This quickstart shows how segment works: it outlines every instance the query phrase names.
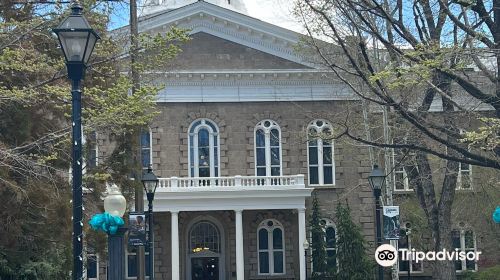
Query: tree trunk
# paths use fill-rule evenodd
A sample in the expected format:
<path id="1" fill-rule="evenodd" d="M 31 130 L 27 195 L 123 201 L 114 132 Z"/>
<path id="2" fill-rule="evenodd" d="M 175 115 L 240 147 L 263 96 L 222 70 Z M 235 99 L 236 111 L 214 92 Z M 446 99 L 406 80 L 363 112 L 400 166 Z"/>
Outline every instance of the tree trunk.
<path id="1" fill-rule="evenodd" d="M 440 221 L 437 226 L 438 227 L 433 229 L 432 233 L 435 244 L 434 251 L 438 252 L 444 249 L 451 252 L 451 234 L 450 236 L 451 229 L 451 225 L 448 219 L 441 217 L 445 215 L 440 215 Z M 433 279 L 446 280 L 455 280 L 456 276 L 454 262 L 446 260 L 444 261 L 435 261 L 432 263 L 433 267 Z M 446 219 L 449 222 L 445 222 Z"/>

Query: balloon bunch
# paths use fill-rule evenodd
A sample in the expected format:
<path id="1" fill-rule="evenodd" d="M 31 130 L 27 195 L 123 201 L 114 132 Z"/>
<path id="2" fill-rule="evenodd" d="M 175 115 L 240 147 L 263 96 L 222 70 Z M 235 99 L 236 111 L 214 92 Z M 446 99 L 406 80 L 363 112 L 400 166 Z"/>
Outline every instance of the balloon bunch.
<path id="1" fill-rule="evenodd" d="M 493 215 L 493 219 L 495 223 L 500 223 L 500 206 L 497 206 L 496 210 L 494 211 L 492 217 Z"/>
<path id="2" fill-rule="evenodd" d="M 121 217 L 117 216 L 110 215 L 109 213 L 105 212 L 101 214 L 97 214 L 92 217 L 89 223 L 92 229 L 99 231 L 99 230 L 104 232 L 108 234 L 114 234 L 117 232 L 118 228 L 124 225 L 124 221 Z"/>

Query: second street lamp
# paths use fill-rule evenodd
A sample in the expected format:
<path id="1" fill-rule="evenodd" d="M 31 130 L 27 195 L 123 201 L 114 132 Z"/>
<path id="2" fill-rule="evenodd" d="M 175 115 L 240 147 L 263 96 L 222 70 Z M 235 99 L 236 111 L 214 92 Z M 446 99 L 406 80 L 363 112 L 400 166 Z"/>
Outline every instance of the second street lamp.
<path id="1" fill-rule="evenodd" d="M 382 245 L 381 222 L 381 210 L 380 199 L 382 191 L 382 187 L 384 186 L 386 177 L 383 171 L 377 166 L 379 165 L 374 165 L 371 173 L 368 180 L 373 190 L 375 199 L 375 207 L 376 229 L 377 247 Z M 383 280 L 384 278 L 383 271 L 383 267 L 379 265 L 378 268 L 378 280 Z"/>
<path id="2" fill-rule="evenodd" d="M 147 172 L 143 174 L 142 179 L 143 186 L 147 196 L 148 204 L 148 219 L 149 233 L 148 237 L 149 241 L 149 270 L 150 280 L 154 280 L 154 254 L 153 249 L 154 251 L 153 218 L 153 202 L 156 189 L 158 185 L 159 180 L 156 175 L 152 171 L 151 165 L 147 171 Z"/>
<path id="3" fill-rule="evenodd" d="M 80 83 L 84 76 L 86 65 L 91 55 L 95 45 L 99 37 L 82 14 L 82 7 L 78 2 L 74 2 L 71 8 L 71 15 L 64 20 L 53 32 L 57 35 L 66 60 L 66 64 L 69 78 L 72 82 L 72 178 L 73 228 L 73 263 L 72 278 L 75 280 L 83 279 L 83 221 L 82 223 L 83 209 L 82 180 L 82 133 L 81 110 L 81 96 Z"/>
<path id="4" fill-rule="evenodd" d="M 125 252 L 123 244 L 124 242 L 124 235 L 127 229 L 123 227 L 120 227 L 115 234 L 108 233 L 108 266 L 109 264 L 108 277 L 109 280 L 121 280 L 125 278 Z M 113 216 L 119 217 L 123 217 L 127 207 L 126 201 L 119 188 L 115 185 L 110 185 L 108 194 L 104 200 L 104 208 L 106 212 Z"/>

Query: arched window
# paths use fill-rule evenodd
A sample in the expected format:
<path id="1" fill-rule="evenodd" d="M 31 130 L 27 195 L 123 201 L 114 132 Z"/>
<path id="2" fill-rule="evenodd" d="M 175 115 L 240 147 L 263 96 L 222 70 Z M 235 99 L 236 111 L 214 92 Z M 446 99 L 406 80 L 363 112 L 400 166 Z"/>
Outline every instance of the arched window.
<path id="1" fill-rule="evenodd" d="M 263 120 L 256 125 L 255 132 L 255 152 L 256 162 L 255 167 L 257 176 L 281 176 L 281 137 L 279 124 L 271 120 Z"/>
<path id="2" fill-rule="evenodd" d="M 152 136 L 151 129 L 142 129 L 141 132 L 140 137 L 141 159 L 142 166 L 145 170 L 146 169 L 151 165 L 152 165 Z"/>
<path id="3" fill-rule="evenodd" d="M 335 225 L 331 220 L 327 219 L 323 219 L 320 221 L 322 227 L 324 231 L 324 239 L 325 243 L 326 257 L 327 267 L 331 268 L 332 267 L 336 267 L 337 263 L 336 248 L 336 229 Z M 311 244 L 317 241 L 314 238 L 316 237 L 312 236 Z M 314 272 L 316 268 L 313 259 L 313 263 L 312 266 Z"/>
<path id="4" fill-rule="evenodd" d="M 215 123 L 207 119 L 199 119 L 192 123 L 189 129 L 189 155 L 190 177 L 219 177 L 219 137 L 218 128 Z"/>
<path id="5" fill-rule="evenodd" d="M 258 260 L 259 274 L 271 275 L 278 274 L 285 274 L 285 260 L 284 237 L 284 230 L 282 225 L 277 220 L 269 219 L 262 222 L 259 226 L 257 231 L 258 243 Z"/>
<path id="6" fill-rule="evenodd" d="M 335 184 L 335 174 L 334 151 L 332 136 L 332 127 L 326 120 L 313 120 L 308 126 L 308 155 L 309 177 L 309 185 L 331 185 Z"/>
<path id="7" fill-rule="evenodd" d="M 192 227 L 189 235 L 190 253 L 196 253 L 207 252 L 220 253 L 221 249 L 220 244 L 220 237 L 219 232 L 216 226 L 210 222 L 206 221 L 202 221 L 197 223 Z"/>
<path id="8" fill-rule="evenodd" d="M 328 267 L 336 267 L 337 263 L 336 260 L 336 230 L 335 226 L 333 222 L 325 219 L 321 221 L 324 223 L 325 233 L 325 237 L 326 245 L 325 245 L 327 256 L 327 263 Z"/>

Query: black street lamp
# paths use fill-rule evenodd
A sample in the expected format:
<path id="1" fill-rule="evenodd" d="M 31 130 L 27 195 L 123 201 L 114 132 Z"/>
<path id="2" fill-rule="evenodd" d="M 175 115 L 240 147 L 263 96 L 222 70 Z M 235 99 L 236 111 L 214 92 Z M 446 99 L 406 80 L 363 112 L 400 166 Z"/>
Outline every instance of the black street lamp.
<path id="1" fill-rule="evenodd" d="M 141 180 L 143 184 L 147 197 L 148 203 L 148 222 L 149 230 L 148 234 L 149 244 L 149 274 L 150 280 L 154 280 L 154 243 L 153 236 L 154 232 L 153 227 L 153 203 L 155 192 L 159 182 L 159 180 L 156 175 L 152 171 L 151 165 L 145 174 L 144 172 Z"/>
<path id="2" fill-rule="evenodd" d="M 73 279 L 78 280 L 83 278 L 83 230 L 82 213 L 83 209 L 82 196 L 82 167 L 83 163 L 82 154 L 82 138 L 81 115 L 81 96 L 80 83 L 84 76 L 86 65 L 94 48 L 96 41 L 101 38 L 97 34 L 90 26 L 88 22 L 82 14 L 82 7 L 78 2 L 74 2 L 71 8 L 72 12 L 53 32 L 57 35 L 66 60 L 66 64 L 69 78 L 72 82 L 72 188 L 73 194 L 72 198 L 73 206 L 73 271 L 72 275 Z"/>
<path id="3" fill-rule="evenodd" d="M 371 173 L 368 180 L 373 190 L 375 199 L 375 204 L 376 210 L 375 214 L 376 218 L 376 229 L 377 247 L 382 245 L 381 222 L 381 212 L 380 199 L 383 185 L 384 187 L 386 177 L 383 171 L 377 166 L 379 165 L 374 165 Z M 383 267 L 379 265 L 378 268 L 378 280 L 384 280 Z"/>

